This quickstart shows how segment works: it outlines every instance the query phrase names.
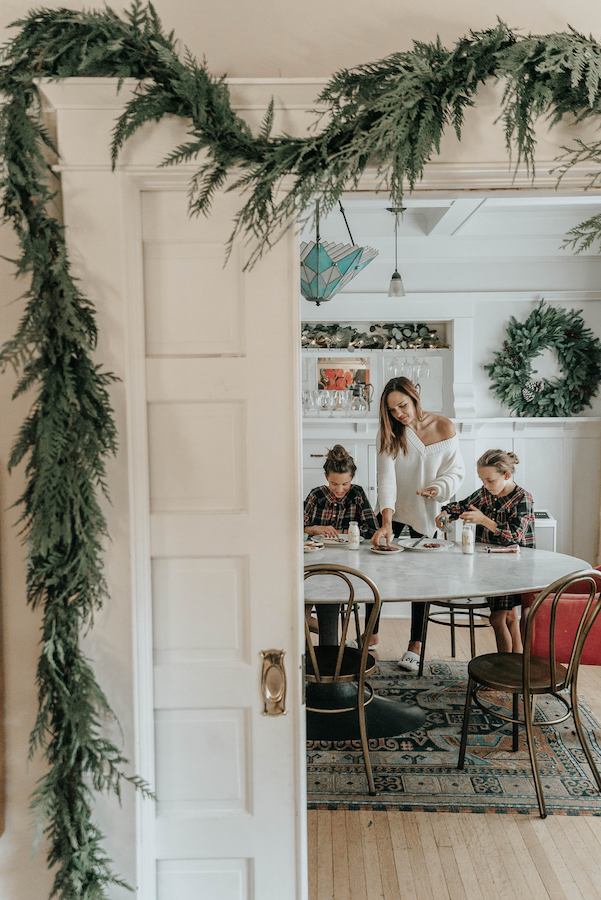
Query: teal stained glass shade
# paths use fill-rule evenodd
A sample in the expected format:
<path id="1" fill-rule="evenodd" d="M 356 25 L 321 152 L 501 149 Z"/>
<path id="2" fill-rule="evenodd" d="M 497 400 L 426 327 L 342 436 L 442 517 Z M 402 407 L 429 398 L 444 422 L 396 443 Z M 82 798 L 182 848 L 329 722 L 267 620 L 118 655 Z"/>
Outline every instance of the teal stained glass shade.
<path id="1" fill-rule="evenodd" d="M 350 244 L 339 244 L 331 242 L 312 242 L 301 242 L 301 292 L 305 298 L 318 304 L 329 300 L 347 284 L 376 257 L 378 251 L 368 247 L 361 247 Z"/>

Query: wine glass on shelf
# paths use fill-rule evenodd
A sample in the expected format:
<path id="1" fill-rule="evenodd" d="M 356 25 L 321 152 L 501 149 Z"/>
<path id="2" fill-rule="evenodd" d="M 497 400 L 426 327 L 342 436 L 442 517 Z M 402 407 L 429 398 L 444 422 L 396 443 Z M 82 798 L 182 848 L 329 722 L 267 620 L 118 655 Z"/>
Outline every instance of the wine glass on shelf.
<path id="1" fill-rule="evenodd" d="M 400 377 L 403 373 L 403 369 L 402 362 L 398 357 L 393 357 L 390 361 L 387 369 L 388 375 L 388 379 Z"/>
<path id="2" fill-rule="evenodd" d="M 324 413 L 328 413 L 332 416 L 335 408 L 335 402 L 334 391 L 325 389 L 325 390 L 320 391 L 319 402 L 319 407 Z"/>
<path id="3" fill-rule="evenodd" d="M 419 381 L 430 376 L 430 367 L 425 358 L 421 357 L 416 361 L 415 372 L 415 379 Z"/>
<path id="4" fill-rule="evenodd" d="M 402 368 L 402 372 L 403 376 L 413 382 L 415 381 L 415 368 L 412 360 L 405 359 L 403 363 Z"/>

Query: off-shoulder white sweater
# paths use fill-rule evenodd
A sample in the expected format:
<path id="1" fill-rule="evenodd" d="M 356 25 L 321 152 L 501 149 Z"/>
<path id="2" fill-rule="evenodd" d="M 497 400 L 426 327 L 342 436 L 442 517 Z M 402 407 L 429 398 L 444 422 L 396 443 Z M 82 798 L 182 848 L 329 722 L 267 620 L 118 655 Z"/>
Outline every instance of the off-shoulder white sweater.
<path id="1" fill-rule="evenodd" d="M 393 520 L 407 524 L 420 533 L 430 537 L 434 535 L 436 529 L 435 518 L 439 512 L 442 504 L 447 503 L 460 487 L 465 471 L 457 436 L 428 445 L 424 444 L 411 428 L 406 428 L 408 450 L 405 456 L 401 451 L 395 459 L 385 453 L 379 453 L 377 460 L 377 476 L 378 510 L 393 509 Z M 434 486 L 440 490 L 435 500 L 416 495 L 417 489 Z"/>

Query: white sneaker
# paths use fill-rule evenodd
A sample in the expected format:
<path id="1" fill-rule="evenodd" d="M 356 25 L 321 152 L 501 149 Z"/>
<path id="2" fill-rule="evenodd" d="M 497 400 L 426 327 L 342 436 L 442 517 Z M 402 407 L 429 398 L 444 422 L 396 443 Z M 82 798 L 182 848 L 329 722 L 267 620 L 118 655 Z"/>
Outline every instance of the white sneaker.
<path id="1" fill-rule="evenodd" d="M 407 650 L 399 661 L 399 667 L 411 672 L 417 673 L 419 669 L 420 655 L 414 652 Z"/>

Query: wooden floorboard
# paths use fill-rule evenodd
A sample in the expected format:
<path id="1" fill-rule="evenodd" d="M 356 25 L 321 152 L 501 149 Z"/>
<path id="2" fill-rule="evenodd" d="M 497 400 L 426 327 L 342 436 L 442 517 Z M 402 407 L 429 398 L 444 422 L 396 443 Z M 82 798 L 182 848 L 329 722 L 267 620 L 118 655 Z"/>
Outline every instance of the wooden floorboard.
<path id="1" fill-rule="evenodd" d="M 581 816 L 551 816 L 541 821 L 537 816 L 402 812 L 398 811 L 318 811 L 308 812 L 309 900 L 480 900 L 601 900 L 601 818 Z M 408 642 L 408 620 L 382 620 L 380 656 L 387 659 L 400 657 Z M 597 719 L 601 720 L 601 667 L 581 667 L 579 691 Z M 449 629 L 431 624 L 428 635 L 428 657 L 450 658 Z M 490 628 L 477 631 L 477 653 L 494 651 L 494 639 Z M 469 659 L 469 641 L 467 629 L 458 632 L 457 658 Z"/>

